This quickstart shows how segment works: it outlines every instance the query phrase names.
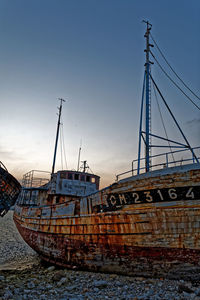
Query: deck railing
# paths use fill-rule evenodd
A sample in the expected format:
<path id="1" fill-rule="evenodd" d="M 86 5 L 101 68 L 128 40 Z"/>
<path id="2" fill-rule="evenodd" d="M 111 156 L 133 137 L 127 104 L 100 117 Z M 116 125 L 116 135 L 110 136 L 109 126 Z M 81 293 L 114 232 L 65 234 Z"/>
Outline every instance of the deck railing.
<path id="1" fill-rule="evenodd" d="M 43 185 L 44 185 L 49 182 L 50 178 L 50 172 L 37 170 L 33 170 L 27 173 L 23 176 L 22 185 L 23 188 L 34 188 L 39 187 Z"/>
<path id="2" fill-rule="evenodd" d="M 192 154 L 190 149 L 184 149 L 182 150 L 178 150 L 171 152 L 164 153 L 151 156 L 150 157 L 151 166 L 150 167 L 150 171 L 166 168 L 177 166 L 184 165 L 192 163 L 196 163 L 194 156 Z M 126 171 L 117 175 L 116 176 L 116 182 L 120 179 L 125 176 L 133 176 L 137 174 L 145 173 L 146 172 L 145 163 L 145 158 L 141 158 L 140 161 L 140 167 L 138 170 L 138 159 L 136 159 L 132 161 L 131 170 Z M 195 147 L 191 149 L 194 151 L 194 152 L 199 161 L 200 159 L 200 147 Z M 182 154 L 187 156 L 184 157 L 180 155 L 182 155 Z"/>

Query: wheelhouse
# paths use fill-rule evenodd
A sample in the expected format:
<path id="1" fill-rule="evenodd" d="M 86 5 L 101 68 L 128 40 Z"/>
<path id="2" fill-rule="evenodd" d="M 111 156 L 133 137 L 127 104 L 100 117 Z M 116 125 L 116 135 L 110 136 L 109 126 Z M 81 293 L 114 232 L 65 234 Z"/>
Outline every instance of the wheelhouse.
<path id="1" fill-rule="evenodd" d="M 57 173 L 53 174 L 50 187 L 50 191 L 48 192 L 55 194 L 69 195 L 78 196 L 85 196 L 95 192 L 99 189 L 100 177 L 96 175 L 89 173 L 82 172 L 70 170 L 66 170 L 62 171 L 58 171 Z"/>

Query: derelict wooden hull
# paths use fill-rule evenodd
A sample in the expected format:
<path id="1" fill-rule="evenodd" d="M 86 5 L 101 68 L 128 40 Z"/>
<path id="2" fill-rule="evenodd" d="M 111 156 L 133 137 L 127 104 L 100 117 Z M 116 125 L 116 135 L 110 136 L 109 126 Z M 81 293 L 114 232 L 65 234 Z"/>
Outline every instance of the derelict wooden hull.
<path id="1" fill-rule="evenodd" d="M 0 161 L 0 216 L 4 216 L 10 208 L 10 207 L 14 205 L 18 197 L 21 190 L 21 186 L 19 182 L 7 171 L 7 169 L 1 167 L 1 163 L 2 164 Z"/>
<path id="2" fill-rule="evenodd" d="M 200 171 L 199 166 L 194 167 L 173 168 L 169 171 L 153 172 L 149 175 L 136 176 L 122 181 L 94 194 L 80 200 L 81 205 L 77 206 L 77 198 L 68 202 L 46 206 L 34 207 L 16 206 L 14 217 L 15 224 L 25 241 L 46 260 L 52 263 L 69 267 L 127 274 L 134 274 L 145 267 L 152 273 L 152 262 L 163 263 L 173 261 L 182 261 L 196 263 L 200 260 Z"/>

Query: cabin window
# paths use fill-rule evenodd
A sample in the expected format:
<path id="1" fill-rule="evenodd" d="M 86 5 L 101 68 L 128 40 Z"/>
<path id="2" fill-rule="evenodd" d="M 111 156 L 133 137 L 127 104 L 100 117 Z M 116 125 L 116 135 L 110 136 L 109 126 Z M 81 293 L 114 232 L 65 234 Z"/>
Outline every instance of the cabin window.
<path id="1" fill-rule="evenodd" d="M 81 181 L 85 181 L 85 176 L 83 175 L 81 175 L 80 179 Z"/>
<path id="2" fill-rule="evenodd" d="M 68 179 L 72 180 L 73 178 L 73 177 L 72 173 L 69 173 L 68 175 Z"/>
<path id="3" fill-rule="evenodd" d="M 60 178 L 63 179 L 65 179 L 66 178 L 66 174 L 63 172 L 60 173 Z"/>
<path id="4" fill-rule="evenodd" d="M 93 176 L 91 179 L 92 184 L 93 183 L 95 183 L 95 178 Z"/>
<path id="5" fill-rule="evenodd" d="M 90 176 L 86 176 L 86 182 L 90 182 Z"/>
<path id="6" fill-rule="evenodd" d="M 79 174 L 75 174 L 74 177 L 75 180 L 79 180 Z"/>

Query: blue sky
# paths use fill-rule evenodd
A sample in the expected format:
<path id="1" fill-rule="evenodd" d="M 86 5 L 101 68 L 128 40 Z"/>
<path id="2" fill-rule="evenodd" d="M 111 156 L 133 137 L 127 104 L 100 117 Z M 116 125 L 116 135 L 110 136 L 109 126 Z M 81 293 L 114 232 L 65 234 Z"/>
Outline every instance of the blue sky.
<path id="1" fill-rule="evenodd" d="M 200 2 L 196 0 L 188 1 L 171 1 L 97 0 L 42 0 L 9 0 L 0 0 L 0 101 L 1 105 L 0 116 L 0 159 L 17 178 L 21 178 L 22 174 L 33 169 L 51 170 L 57 119 L 56 110 L 59 103 L 57 98 L 62 97 L 69 100 L 63 106 L 63 124 L 68 167 L 72 169 L 77 167 L 78 148 L 82 139 L 82 147 L 81 160 L 86 159 L 93 171 L 101 176 L 103 185 L 110 183 L 114 180 L 115 175 L 130 168 L 132 159 L 137 157 L 139 114 L 145 58 L 144 54 L 145 42 L 144 38 L 145 26 L 141 21 L 146 18 L 153 24 L 152 33 L 168 60 L 189 86 L 198 94 L 200 84 L 199 67 L 200 37 L 199 33 L 200 25 L 199 17 Z M 200 144 L 199 132 L 200 126 L 200 113 L 170 85 L 155 64 L 152 72 L 168 101 L 193 146 Z M 156 117 L 152 124 L 154 131 L 159 131 L 159 122 Z M 169 125 L 169 136 L 177 137 L 174 127 Z M 58 153 L 57 169 L 61 168 L 59 151 Z M 157 116 L 156 110 L 153 116 Z"/>

